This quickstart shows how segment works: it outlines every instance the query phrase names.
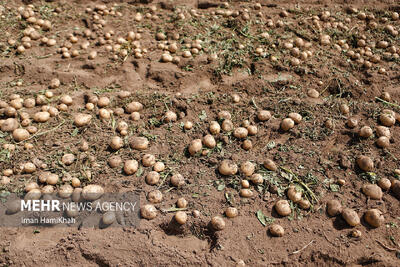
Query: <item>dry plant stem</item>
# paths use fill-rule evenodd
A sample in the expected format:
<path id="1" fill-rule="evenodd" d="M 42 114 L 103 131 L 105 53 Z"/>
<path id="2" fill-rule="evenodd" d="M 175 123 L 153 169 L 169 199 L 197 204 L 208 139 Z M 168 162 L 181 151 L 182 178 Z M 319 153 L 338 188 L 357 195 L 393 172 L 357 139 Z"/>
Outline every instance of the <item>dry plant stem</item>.
<path id="1" fill-rule="evenodd" d="M 290 255 L 298 254 L 299 253 L 305 249 L 309 246 L 315 241 L 313 240 L 311 241 L 306 245 L 300 249 L 289 254 Z"/>

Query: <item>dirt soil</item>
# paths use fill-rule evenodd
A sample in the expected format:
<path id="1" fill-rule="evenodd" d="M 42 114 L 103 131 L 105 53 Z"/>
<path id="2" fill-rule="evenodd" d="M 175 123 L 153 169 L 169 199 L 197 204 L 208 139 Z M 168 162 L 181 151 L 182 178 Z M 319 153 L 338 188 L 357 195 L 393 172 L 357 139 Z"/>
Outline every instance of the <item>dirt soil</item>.
<path id="1" fill-rule="evenodd" d="M 63 178 L 54 188 L 71 181 L 71 177 L 79 178 L 82 185 L 99 184 L 109 192 L 135 191 L 141 195 L 141 205 L 148 203 L 147 194 L 157 188 L 163 193 L 163 201 L 156 205 L 158 216 L 152 220 L 141 219 L 137 228 L 120 227 L 103 229 L 49 228 L 42 227 L 0 228 L 0 266 L 400 266 L 400 202 L 392 191 L 384 191 L 381 200 L 370 199 L 360 190 L 364 184 L 387 178 L 394 181 L 400 177 L 393 171 L 400 168 L 400 122 L 390 127 L 390 146 L 384 149 L 376 146 L 376 135 L 366 139 L 359 137 L 358 132 L 364 124 L 376 129 L 383 108 L 400 112 L 399 34 L 400 20 L 392 20 L 392 13 L 400 10 L 397 1 L 260 1 L 260 7 L 253 1 L 230 1 L 228 5 L 214 0 L 138 1 L 0 1 L 0 99 L 8 103 L 18 94 L 22 98 L 35 98 L 49 90 L 55 95 L 46 104 L 59 108 L 60 113 L 44 123 L 30 122 L 39 131 L 24 142 L 15 142 L 10 132 L 0 132 L 0 170 L 13 169 L 10 181 L 1 176 L 0 192 L 22 192 L 27 182 L 37 182 L 39 172 L 50 171 Z M 258 134 L 245 138 L 252 141 L 252 149 L 247 151 L 242 148 L 243 141 L 234 137 L 231 130 L 215 135 L 217 146 L 192 156 L 186 151 L 190 142 L 207 134 L 210 121 L 220 121 L 217 114 L 223 110 L 229 111 L 236 129 L 246 120 L 258 127 Z M 144 178 L 151 168 L 141 166 L 135 175 L 125 175 L 122 167 L 110 168 L 107 160 L 114 155 L 139 161 L 145 153 L 150 153 L 167 166 L 157 186 L 147 185 Z M 18 15 L 18 7 L 32 4 L 37 18 L 51 20 L 51 30 L 37 29 L 41 36 L 58 40 L 55 46 L 40 45 L 40 40 L 30 40 L 32 47 L 20 54 L 16 50 L 29 23 Z M 239 165 L 247 160 L 253 162 L 265 181 L 259 185 L 249 183 L 254 195 L 250 198 L 240 198 L 241 180 L 246 179 L 242 172 L 226 177 L 219 174 L 217 165 L 226 158 Z M 279 216 L 273 208 L 278 199 L 287 199 L 286 190 L 290 184 L 299 184 L 312 206 L 307 211 L 290 201 L 292 212 L 288 217 Z M 338 199 L 343 206 L 354 209 L 362 220 L 358 226 L 350 227 L 341 216 L 331 217 L 326 214 L 326 201 Z M 85 109 L 89 96 L 109 96 L 109 107 L 114 113 L 109 121 L 98 118 L 99 108 Z M 167 41 L 177 43 L 179 62 L 161 62 L 163 42 L 155 39 L 156 33 L 164 33 Z M 116 124 L 125 120 L 129 126 L 124 147 L 116 152 L 109 148 L 110 137 L 117 135 Z M 375 229 L 365 222 L 363 215 L 371 207 L 381 210 L 386 221 Z M 188 201 L 186 225 L 179 225 L 174 219 L 176 200 L 181 197 Z M 298 112 L 304 120 L 287 132 L 280 131 L 280 122 L 291 112 Z M 136 100 L 144 105 L 139 122 L 119 109 Z M 127 141 L 133 136 L 145 136 L 151 143 L 146 151 L 132 150 Z M 365 173 L 357 167 L 356 158 L 367 154 L 374 162 L 373 173 Z M 73 113 L 93 114 L 91 125 L 79 128 L 73 125 Z M 105 3 L 114 14 L 99 14 L 97 19 L 85 9 Z M 138 44 L 130 41 L 115 47 L 119 37 L 125 37 L 129 31 L 142 34 Z M 216 214 L 224 218 L 227 227 L 221 231 L 214 231 L 209 222 Z M 169 177 L 178 172 L 185 177 L 185 185 L 178 189 L 169 184 Z M 311 46 L 302 46 L 298 52 L 283 47 L 286 42 L 292 43 L 298 37 Z M 286 229 L 283 237 L 272 237 L 267 228 L 274 223 Z M 34 174 L 21 173 L 20 165 L 31 161 L 38 167 Z M 80 54 L 70 58 L 57 52 L 63 46 L 78 50 Z M 60 105 L 61 96 L 69 94 L 74 101 L 65 112 Z M 64 153 L 73 153 L 77 159 L 68 167 L 60 161 Z M 275 172 L 267 171 L 262 164 L 267 159 L 273 159 L 279 169 Z M 255 115 L 262 109 L 271 111 L 272 119 L 262 122 Z M 232 205 L 240 212 L 236 218 L 227 218 L 223 212 Z M 164 115 L 169 109 L 179 115 L 176 122 L 166 122 Z M 44 107 L 37 105 L 32 108 L 23 107 L 16 113 L 27 112 L 31 116 Z M 58 78 L 62 84 L 57 88 L 49 89 L 50 80 Z M 351 116 L 359 122 L 354 128 L 349 128 L 346 123 Z M 322 35 L 330 36 L 330 43 L 324 46 L 319 40 Z M 341 114 L 340 104 L 349 105 L 350 113 Z M 79 148 L 84 139 L 90 148 L 83 153 Z M 111 51 L 106 49 L 109 30 L 115 31 L 110 37 Z M 388 48 L 377 48 L 378 41 L 388 41 Z M 309 89 L 318 90 L 319 98 L 310 97 Z M 77 44 L 68 42 L 71 33 L 78 37 Z M 80 46 L 86 39 L 91 43 L 86 51 Z M 180 56 L 185 49 L 194 55 L 188 58 Z M 7 119 L 7 113 L 2 105 L 0 119 Z M 97 57 L 88 60 L 89 51 L 97 51 Z M 190 130 L 183 129 L 186 121 L 194 123 Z M 354 229 L 361 231 L 360 238 L 350 235 Z M 294 54 L 305 52 L 296 64 Z M 87 39 L 83 33 L 86 28 L 93 32 Z M 202 41 L 197 51 L 184 44 L 196 45 Z M 233 93 L 241 96 L 238 103 L 233 102 Z M 122 91 L 131 93 L 126 99 L 119 96 Z M 371 50 L 362 49 L 362 39 Z M 199 217 L 192 216 L 195 209 L 201 212 Z M 4 144 L 14 144 L 16 149 L 10 149 Z M 382 96 L 383 91 L 390 93 L 390 98 Z M 144 17 L 136 20 L 138 11 Z M 347 45 L 336 45 L 345 39 Z M 362 11 L 367 19 L 360 19 Z M 296 176 L 302 184 L 293 181 Z M 17 40 L 11 45 L 9 39 Z"/>

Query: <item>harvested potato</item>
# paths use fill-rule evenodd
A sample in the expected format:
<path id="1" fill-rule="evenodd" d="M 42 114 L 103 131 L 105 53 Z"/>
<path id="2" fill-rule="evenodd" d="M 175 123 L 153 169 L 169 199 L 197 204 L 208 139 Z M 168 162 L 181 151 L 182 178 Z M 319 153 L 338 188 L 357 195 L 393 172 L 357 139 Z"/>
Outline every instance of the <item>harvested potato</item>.
<path id="1" fill-rule="evenodd" d="M 366 211 L 364 215 L 364 218 L 367 223 L 373 227 L 377 228 L 384 224 L 384 218 L 383 214 L 380 210 L 376 209 L 371 209 L 367 211 Z"/>
<path id="2" fill-rule="evenodd" d="M 327 203 L 327 212 L 329 216 L 336 216 L 342 213 L 342 208 L 343 210 L 341 203 L 337 200 L 329 200 Z"/>
<path id="3" fill-rule="evenodd" d="M 219 216 L 216 216 L 212 218 L 210 223 L 212 227 L 215 231 L 220 231 L 224 229 L 225 229 L 226 224 L 223 218 Z"/>
<path id="4" fill-rule="evenodd" d="M 177 223 L 178 223 L 182 225 L 186 223 L 188 218 L 186 212 L 182 211 L 177 211 L 177 212 L 174 217 Z"/>
<path id="5" fill-rule="evenodd" d="M 248 161 L 247 161 L 243 163 L 242 163 L 240 167 L 240 171 L 246 176 L 252 176 L 255 170 L 255 166 L 252 162 Z"/>
<path id="6" fill-rule="evenodd" d="M 383 190 L 385 190 L 385 191 L 390 189 L 391 185 L 391 181 L 389 179 L 385 178 L 381 178 L 378 182 L 379 183 L 377 183 L 379 187 Z"/>
<path id="7" fill-rule="evenodd" d="M 225 211 L 225 215 L 229 218 L 233 218 L 238 216 L 238 212 L 237 208 L 232 207 L 228 207 Z"/>
<path id="8" fill-rule="evenodd" d="M 286 200 L 280 200 L 275 203 L 274 207 L 277 213 L 282 216 L 287 216 L 291 214 L 292 210 L 291 210 L 289 202 Z"/>
<path id="9" fill-rule="evenodd" d="M 14 130 L 12 135 L 15 141 L 20 142 L 26 140 L 30 137 L 30 133 L 25 129 L 21 128 L 18 128 Z"/>
<path id="10" fill-rule="evenodd" d="M 342 212 L 342 216 L 345 221 L 347 222 L 347 224 L 353 227 L 359 225 L 360 223 L 360 219 L 357 213 L 357 212 L 352 209 L 348 208 L 345 208 Z"/>
<path id="11" fill-rule="evenodd" d="M 362 186 L 362 192 L 367 196 L 372 199 L 378 200 L 382 198 L 383 195 L 382 190 L 378 185 L 374 184 L 366 184 Z"/>
<path id="12" fill-rule="evenodd" d="M 129 142 L 132 149 L 141 150 L 146 150 L 148 148 L 149 144 L 149 142 L 147 138 L 145 137 L 132 137 Z"/>
<path id="13" fill-rule="evenodd" d="M 372 159 L 366 156 L 361 156 L 357 158 L 356 162 L 360 169 L 366 172 L 370 172 L 373 171 L 374 167 L 374 163 L 373 163 Z"/>
<path id="14" fill-rule="evenodd" d="M 173 186 L 178 187 L 183 187 L 181 186 L 185 185 L 185 180 L 183 176 L 181 174 L 177 173 L 178 174 L 174 174 L 171 178 L 170 181 Z"/>
<path id="15" fill-rule="evenodd" d="M 297 190 L 298 189 L 294 186 L 290 186 L 287 192 L 287 195 L 289 199 L 295 203 L 299 202 L 302 198 L 302 192 Z"/>
<path id="16" fill-rule="evenodd" d="M 271 111 L 264 110 L 260 110 L 259 112 L 258 110 L 257 116 L 258 120 L 263 121 L 268 121 L 272 116 L 270 112 Z"/>
<path id="17" fill-rule="evenodd" d="M 158 172 L 152 171 L 147 174 L 145 179 L 147 184 L 152 185 L 154 185 L 158 183 L 160 179 L 160 174 Z"/>
<path id="18" fill-rule="evenodd" d="M 219 168 L 219 173 L 225 176 L 235 175 L 237 173 L 238 169 L 237 165 L 231 161 L 229 160 L 224 160 L 220 163 Z"/>
<path id="19" fill-rule="evenodd" d="M 268 229 L 271 235 L 277 237 L 282 237 L 284 234 L 284 229 L 281 225 L 277 224 L 272 224 Z"/>
<path id="20" fill-rule="evenodd" d="M 275 162 L 270 159 L 266 159 L 263 164 L 263 166 L 267 169 L 271 171 L 275 171 L 277 170 L 277 166 L 276 166 Z"/>
<path id="21" fill-rule="evenodd" d="M 149 202 L 154 204 L 161 203 L 161 202 L 163 198 L 162 192 L 158 190 L 153 190 L 148 193 L 147 198 Z"/>
<path id="22" fill-rule="evenodd" d="M 83 199 L 90 201 L 93 201 L 99 199 L 104 193 L 104 188 L 99 185 L 91 184 L 93 185 L 88 185 L 83 188 L 81 194 Z"/>
<path id="23" fill-rule="evenodd" d="M 81 113 L 74 115 L 74 123 L 77 127 L 81 127 L 85 126 L 89 124 L 92 118 L 92 116 L 88 114 Z"/>
<path id="24" fill-rule="evenodd" d="M 193 156 L 202 150 L 202 143 L 201 139 L 196 139 L 192 140 L 188 148 L 188 152 Z"/>
<path id="25" fill-rule="evenodd" d="M 136 160 L 127 160 L 124 165 L 124 170 L 125 174 L 130 175 L 134 174 L 138 170 L 139 164 Z"/>
<path id="26" fill-rule="evenodd" d="M 141 216 L 146 219 L 149 220 L 150 220 L 154 219 L 157 215 L 157 210 L 154 206 L 150 204 L 146 204 L 140 208 Z"/>
<path id="27" fill-rule="evenodd" d="M 253 191 L 250 189 L 246 188 L 242 188 L 239 193 L 241 197 L 248 198 L 254 197 L 253 196 Z"/>

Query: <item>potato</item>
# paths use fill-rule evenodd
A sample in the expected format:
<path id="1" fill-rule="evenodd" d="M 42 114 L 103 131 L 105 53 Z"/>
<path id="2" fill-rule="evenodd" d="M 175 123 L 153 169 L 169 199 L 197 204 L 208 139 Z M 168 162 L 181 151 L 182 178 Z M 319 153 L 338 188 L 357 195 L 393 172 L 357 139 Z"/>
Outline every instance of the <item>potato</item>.
<path id="1" fill-rule="evenodd" d="M 211 134 L 216 135 L 220 133 L 221 128 L 218 122 L 216 121 L 211 121 L 210 123 L 209 130 Z"/>
<path id="2" fill-rule="evenodd" d="M 366 211 L 364 215 L 364 218 L 367 223 L 373 227 L 377 228 L 384 224 L 384 217 L 381 211 L 377 209 L 371 209 L 367 211 Z"/>
<path id="3" fill-rule="evenodd" d="M 389 179 L 385 178 L 381 178 L 378 182 L 379 183 L 377 183 L 379 187 L 383 190 L 385 190 L 385 191 L 390 189 L 391 185 L 391 181 Z"/>
<path id="4" fill-rule="evenodd" d="M 184 124 L 184 128 L 185 130 L 189 130 L 192 129 L 193 125 L 194 124 L 190 121 L 186 121 Z"/>
<path id="5" fill-rule="evenodd" d="M 347 224 L 353 227 L 359 225 L 360 223 L 360 219 L 357 213 L 357 212 L 352 209 L 348 208 L 345 208 L 342 212 L 342 216 L 345 221 L 347 222 Z"/>
<path id="6" fill-rule="evenodd" d="M 27 200 L 37 200 L 41 198 L 42 194 L 40 189 L 35 188 L 35 189 L 30 190 L 25 196 L 24 199 Z"/>
<path id="7" fill-rule="evenodd" d="M 268 121 L 272 116 L 270 112 L 271 111 L 264 110 L 260 110 L 259 112 L 258 110 L 257 116 L 258 120 L 263 121 Z"/>
<path id="8" fill-rule="evenodd" d="M 122 138 L 118 136 L 114 136 L 111 138 L 110 145 L 109 143 L 110 147 L 114 150 L 118 150 L 120 149 L 124 146 L 124 142 Z"/>
<path id="9" fill-rule="evenodd" d="M 160 179 L 160 174 L 158 172 L 152 171 L 147 174 L 145 179 L 147 184 L 152 185 L 154 185 L 158 183 Z"/>
<path id="10" fill-rule="evenodd" d="M 290 215 L 292 211 L 291 210 L 289 202 L 286 200 L 280 200 L 275 203 L 274 207 L 277 213 L 282 216 L 286 216 Z"/>
<path id="11" fill-rule="evenodd" d="M 268 229 L 271 235 L 277 237 L 282 237 L 284 234 L 284 229 L 281 225 L 277 224 L 272 224 Z"/>
<path id="12" fill-rule="evenodd" d="M 93 201 L 98 199 L 104 194 L 104 190 L 102 186 L 94 184 L 90 185 L 88 185 L 83 188 L 81 194 L 83 199 L 90 201 Z"/>
<path id="13" fill-rule="evenodd" d="M 114 155 L 116 156 L 112 156 L 108 159 L 108 163 L 111 168 L 115 168 L 120 166 L 122 162 L 122 160 L 120 156 Z"/>
<path id="14" fill-rule="evenodd" d="M 219 216 L 216 216 L 212 218 L 210 223 L 212 227 L 215 231 L 220 231 L 224 229 L 225 229 L 226 224 L 224 220 L 224 219 Z"/>
<path id="15" fill-rule="evenodd" d="M 393 126 L 394 125 L 396 121 L 394 116 L 392 114 L 388 113 L 384 113 L 380 115 L 379 119 L 382 125 L 389 127 Z"/>
<path id="16" fill-rule="evenodd" d="M 130 140 L 130 145 L 132 149 L 141 150 L 146 150 L 148 148 L 149 144 L 149 142 L 147 138 L 145 137 L 132 137 Z"/>
<path id="17" fill-rule="evenodd" d="M 361 156 L 357 158 L 356 162 L 360 169 L 366 172 L 371 172 L 374 168 L 374 164 L 371 158 L 370 158 L 366 156 Z"/>
<path id="18" fill-rule="evenodd" d="M 150 192 L 149 192 L 147 196 L 147 198 L 149 202 L 154 204 L 161 203 L 161 202 L 163 198 L 162 192 L 158 190 L 154 190 Z"/>
<path id="19" fill-rule="evenodd" d="M 263 164 L 263 166 L 267 169 L 271 171 L 275 171 L 277 170 L 277 166 L 276 166 L 275 162 L 269 159 L 266 159 Z"/>
<path id="20" fill-rule="evenodd" d="M 68 95 L 65 95 L 60 98 L 61 103 L 67 105 L 67 106 L 72 105 L 73 101 L 72 97 Z"/>
<path id="21" fill-rule="evenodd" d="M 240 167 L 240 171 L 246 176 L 252 176 L 255 170 L 255 168 L 254 164 L 249 161 L 245 161 L 247 162 L 242 163 Z"/>
<path id="22" fill-rule="evenodd" d="M 48 172 L 45 182 L 49 185 L 56 185 L 59 181 L 59 176 L 57 174 L 49 173 Z"/>
<path id="23" fill-rule="evenodd" d="M 157 172 L 161 172 L 165 170 L 165 164 L 162 162 L 156 162 L 153 167 L 153 170 Z"/>
<path id="24" fill-rule="evenodd" d="M 186 223 L 187 221 L 187 217 L 188 219 L 186 212 L 182 211 L 177 211 L 177 212 L 174 217 L 176 222 L 182 225 Z"/>
<path id="25" fill-rule="evenodd" d="M 189 154 L 193 156 L 202 150 L 202 143 L 201 139 L 194 139 L 194 141 L 193 139 L 189 145 L 188 150 Z"/>
<path id="26" fill-rule="evenodd" d="M 156 161 L 154 160 L 156 160 L 154 155 L 150 154 L 145 154 L 142 159 L 142 163 L 144 167 L 150 167 L 154 165 Z"/>
<path id="27" fill-rule="evenodd" d="M 171 184 L 176 187 L 183 187 L 181 186 L 185 185 L 185 180 L 183 176 L 181 174 L 177 173 L 178 174 L 174 174 L 170 179 Z"/>
<path id="28" fill-rule="evenodd" d="M 216 141 L 214 137 L 212 135 L 208 134 L 203 137 L 203 141 L 202 141 L 206 147 L 211 148 L 211 149 L 215 147 L 216 145 Z"/>
<path id="29" fill-rule="evenodd" d="M 80 113 L 74 115 L 74 123 L 77 127 L 81 127 L 85 126 L 89 124 L 92 118 L 92 116 L 88 114 Z"/>
<path id="30" fill-rule="evenodd" d="M 389 138 L 385 136 L 382 136 L 378 138 L 376 142 L 376 145 L 381 148 L 388 148 L 390 146 L 390 142 Z"/>
<path id="31" fill-rule="evenodd" d="M 50 113 L 46 111 L 42 112 L 38 112 L 33 115 L 33 119 L 35 122 L 39 122 L 42 123 L 47 122 L 50 118 Z"/>
<path id="32" fill-rule="evenodd" d="M 264 179 L 262 175 L 258 173 L 254 174 L 251 177 L 251 182 L 255 184 L 262 184 L 264 181 Z"/>
<path id="33" fill-rule="evenodd" d="M 171 122 L 175 122 L 177 119 L 177 114 L 174 112 L 170 110 L 166 112 L 164 116 L 164 121 L 168 123 Z"/>
<path id="34" fill-rule="evenodd" d="M 124 170 L 125 174 L 130 175 L 135 174 L 138 169 L 139 165 L 137 161 L 135 160 L 127 160 L 124 164 Z"/>
<path id="35" fill-rule="evenodd" d="M 381 199 L 383 195 L 381 188 L 375 184 L 365 184 L 367 185 L 363 185 L 362 190 L 363 193 L 367 196 L 372 199 L 377 200 Z"/>
<path id="36" fill-rule="evenodd" d="M 65 185 L 62 185 L 59 189 L 58 195 L 62 198 L 68 198 L 72 195 L 73 191 L 74 190 L 72 186 L 68 184 L 63 184 Z"/>
<path id="37" fill-rule="evenodd" d="M 8 202 L 6 206 L 7 206 L 6 213 L 8 215 L 10 215 L 18 213 L 20 210 L 21 212 L 21 200 L 17 199 L 10 202 Z"/>
<path id="38" fill-rule="evenodd" d="M 248 198 L 254 197 L 252 196 L 254 195 L 252 190 L 247 188 L 242 188 L 239 193 L 241 197 Z"/>
<path id="39" fill-rule="evenodd" d="M 251 140 L 244 140 L 242 144 L 242 148 L 247 151 L 252 149 L 252 144 Z"/>
<path id="40" fill-rule="evenodd" d="M 294 186 L 290 186 L 287 192 L 287 195 L 289 199 L 295 203 L 299 202 L 302 198 L 302 192 L 297 190 L 298 189 Z"/>
<path id="41" fill-rule="evenodd" d="M 66 154 L 61 158 L 61 162 L 66 165 L 68 166 L 72 164 L 75 160 L 75 156 L 73 154 L 69 153 L 67 154 Z"/>
<path id="42" fill-rule="evenodd" d="M 232 207 L 228 207 L 225 211 L 225 215 L 229 218 L 233 218 L 238 216 L 238 210 L 236 208 Z"/>
<path id="43" fill-rule="evenodd" d="M 20 142 L 26 140 L 30 137 L 30 133 L 25 129 L 21 128 L 18 128 L 13 131 L 13 137 L 15 141 Z"/>
<path id="44" fill-rule="evenodd" d="M 372 131 L 371 127 L 367 126 L 363 126 L 360 130 L 359 132 L 359 136 L 363 138 L 368 138 L 373 135 L 373 131 Z"/>
<path id="45" fill-rule="evenodd" d="M 295 124 L 293 120 L 290 118 L 287 118 L 283 119 L 280 125 L 280 128 L 284 131 L 288 131 L 293 128 Z"/>
<path id="46" fill-rule="evenodd" d="M 222 123 L 221 128 L 223 131 L 228 132 L 232 131 L 234 127 L 233 122 L 231 120 L 225 119 Z"/>
<path id="47" fill-rule="evenodd" d="M 188 201 L 184 198 L 182 197 L 178 199 L 176 204 L 178 208 L 186 208 L 188 204 Z"/>
<path id="48" fill-rule="evenodd" d="M 103 108 L 109 105 L 110 103 L 110 99 L 107 97 L 103 96 L 99 98 L 97 102 L 97 105 L 101 108 Z"/>
<path id="49" fill-rule="evenodd" d="M 327 203 L 326 207 L 328 215 L 334 217 L 332 216 L 336 216 L 342 213 L 342 207 L 341 203 L 337 200 L 329 200 Z"/>
<path id="50" fill-rule="evenodd" d="M 99 109 L 98 114 L 99 112 L 99 117 L 104 120 L 107 120 L 111 118 L 111 115 L 110 110 L 104 108 L 100 108 L 102 109 Z"/>
<path id="51" fill-rule="evenodd" d="M 396 180 L 393 182 L 392 183 L 392 191 L 395 197 L 400 200 L 400 181 Z"/>
<path id="52" fill-rule="evenodd" d="M 219 173 L 225 176 L 235 175 L 237 173 L 238 169 L 237 165 L 231 161 L 229 160 L 224 160 L 220 163 L 219 168 Z"/>
<path id="53" fill-rule="evenodd" d="M 247 137 L 248 135 L 248 130 L 246 128 L 242 127 L 239 127 L 235 129 L 233 133 L 234 136 L 239 139 L 243 139 Z"/>
<path id="54" fill-rule="evenodd" d="M 157 210 L 154 206 L 150 204 L 146 204 L 140 208 L 141 216 L 146 219 L 149 220 L 150 220 L 154 219 L 157 215 Z"/>
<path id="55" fill-rule="evenodd" d="M 26 162 L 23 166 L 23 172 L 26 173 L 30 174 L 36 171 L 36 167 L 33 163 L 29 162 L 27 164 Z"/>
<path id="56" fill-rule="evenodd" d="M 296 124 L 298 124 L 302 121 L 302 117 L 299 113 L 291 112 L 293 113 L 289 113 L 288 117 L 293 120 Z"/>
<path id="57" fill-rule="evenodd" d="M 307 210 L 311 207 L 311 203 L 306 199 L 302 199 L 297 203 L 301 209 Z"/>
<path id="58" fill-rule="evenodd" d="M 105 225 L 109 225 L 113 224 L 116 220 L 116 216 L 114 211 L 107 211 L 107 212 L 103 214 L 102 219 L 102 223 Z"/>
<path id="59" fill-rule="evenodd" d="M 28 192 L 34 189 L 39 189 L 39 185 L 35 182 L 31 182 L 27 184 L 26 183 L 25 190 L 27 192 Z"/>
<path id="60" fill-rule="evenodd" d="M 388 138 L 392 137 L 391 136 L 391 133 L 389 128 L 385 126 L 377 126 L 375 130 L 376 130 L 376 134 L 378 137 L 385 136 Z"/>
<path id="61" fill-rule="evenodd" d="M 247 125 L 248 135 L 256 135 L 258 133 L 258 129 L 257 126 L 253 125 L 249 125 L 248 127 Z"/>
<path id="62" fill-rule="evenodd" d="M 130 114 L 134 112 L 138 112 L 142 110 L 144 105 L 139 102 L 134 101 L 134 102 L 129 103 L 125 108 L 125 112 L 129 114 Z"/>
<path id="63" fill-rule="evenodd" d="M 353 128 L 357 127 L 358 123 L 358 119 L 354 117 L 350 117 L 347 121 L 346 124 L 349 128 Z"/>
<path id="64" fill-rule="evenodd" d="M 6 132 L 12 132 L 18 128 L 19 126 L 18 120 L 14 118 L 7 118 L 1 125 L 1 131 Z"/>

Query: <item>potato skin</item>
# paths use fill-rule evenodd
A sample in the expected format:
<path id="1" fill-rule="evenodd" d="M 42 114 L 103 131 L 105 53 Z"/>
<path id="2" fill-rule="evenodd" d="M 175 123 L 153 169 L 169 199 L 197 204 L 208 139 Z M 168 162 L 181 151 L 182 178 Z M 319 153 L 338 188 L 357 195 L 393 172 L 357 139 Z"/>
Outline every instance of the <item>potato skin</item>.
<path id="1" fill-rule="evenodd" d="M 360 223 L 360 219 L 357 213 L 357 212 L 352 209 L 348 208 L 347 208 L 343 210 L 342 215 L 343 218 L 348 224 L 349 225 L 353 227 L 359 225 Z"/>
<path id="2" fill-rule="evenodd" d="M 331 200 L 327 202 L 327 212 L 329 216 L 335 216 L 339 215 L 342 211 L 342 207 L 341 203 L 337 200 Z"/>

